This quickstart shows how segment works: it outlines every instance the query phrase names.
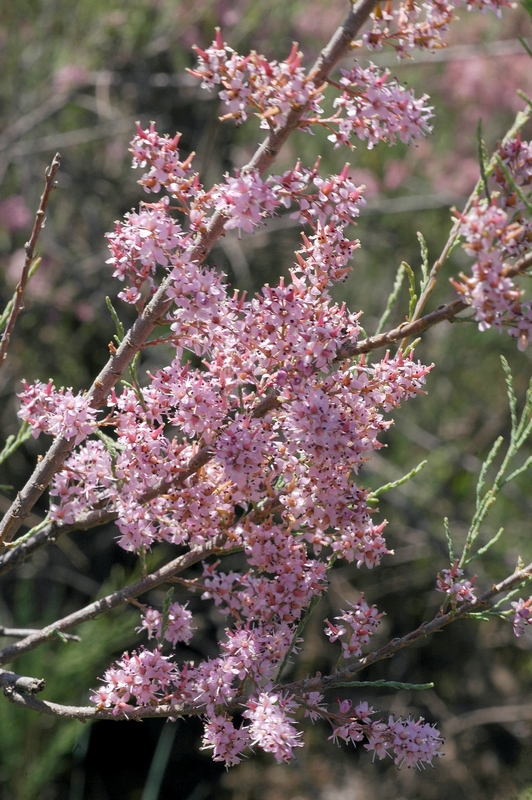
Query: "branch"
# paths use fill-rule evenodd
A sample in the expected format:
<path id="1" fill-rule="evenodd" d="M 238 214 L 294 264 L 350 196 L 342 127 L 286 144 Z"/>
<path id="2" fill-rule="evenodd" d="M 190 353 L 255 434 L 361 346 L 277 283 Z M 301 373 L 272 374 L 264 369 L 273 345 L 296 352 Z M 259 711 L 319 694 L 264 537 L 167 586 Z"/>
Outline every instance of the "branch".
<path id="1" fill-rule="evenodd" d="M 12 672 L 0 670 L 0 687 L 4 687 L 4 693 L 7 687 L 11 687 L 17 691 L 26 694 L 35 694 L 45 689 L 45 683 L 44 679 L 38 679 L 31 677 L 21 676 Z"/>
<path id="2" fill-rule="evenodd" d="M 55 178 L 60 165 L 61 157 L 57 152 L 50 165 L 45 172 L 45 187 L 40 199 L 39 207 L 37 211 L 30 239 L 25 245 L 26 256 L 21 275 L 12 300 L 12 306 L 6 326 L 0 342 L 0 368 L 3 364 L 7 355 L 7 350 L 12 332 L 19 314 L 23 307 L 23 293 L 28 282 L 30 270 L 34 257 L 35 248 L 39 236 L 45 222 L 45 212 L 51 193 L 57 186 Z"/>
<path id="3" fill-rule="evenodd" d="M 468 728 L 481 726 L 479 725 L 514 723 L 519 721 L 532 719 L 532 703 L 513 706 L 499 706 L 480 709 L 459 715 L 448 720 L 443 724 L 443 731 L 445 736 L 453 736 Z"/>
<path id="4" fill-rule="evenodd" d="M 8 646 L 0 651 L 0 664 L 4 664 L 24 653 L 32 650 L 61 633 L 90 620 L 119 606 L 165 582 L 178 573 L 213 554 L 224 550 L 225 536 L 219 535 L 207 544 L 193 549 L 140 580 L 97 601 L 47 626 L 41 630 L 26 637 L 19 642 Z"/>
<path id="5" fill-rule="evenodd" d="M 393 344 L 402 339 L 417 335 L 446 320 L 451 322 L 456 315 L 467 308 L 467 304 L 460 300 L 455 300 L 416 320 L 402 323 L 396 328 L 353 344 L 344 346 L 338 353 L 337 360 L 341 360 L 372 351 L 381 347 Z"/>
<path id="6" fill-rule="evenodd" d="M 140 350 L 157 323 L 168 311 L 173 301 L 166 295 L 172 279 L 168 275 L 95 380 L 87 395 L 93 407 L 97 408 L 103 405 L 107 396 L 135 355 Z M 0 526 L 0 544 L 11 541 L 21 524 L 74 447 L 74 439 L 68 440 L 64 437 L 58 437 L 35 469 L 32 475 L 5 515 Z M 321 84 L 339 61 L 349 52 L 352 40 L 377 4 L 377 0 L 361 0 L 351 10 L 342 26 L 338 29 L 320 55 L 308 77 Z M 283 144 L 297 127 L 299 121 L 306 110 L 306 105 L 292 109 L 285 123 L 277 128 L 268 135 L 244 170 L 256 169 L 262 174 L 273 162 Z M 202 262 L 216 241 L 224 232 L 225 217 L 220 213 L 215 213 L 206 230 L 199 235 L 191 256 L 192 261 Z"/>
<path id="7" fill-rule="evenodd" d="M 68 719 L 78 719 L 83 722 L 88 720 L 95 721 L 99 720 L 122 721 L 142 720 L 149 718 L 176 718 L 182 716 L 200 715 L 205 709 L 175 705 L 166 705 L 147 707 L 141 707 L 130 710 L 126 713 L 115 714 L 112 709 L 99 709 L 94 706 L 84 707 L 70 706 L 39 700 L 32 695 L 26 696 L 9 685 L 4 688 L 4 694 L 8 700 L 18 707 L 26 708 L 52 716 Z"/>
<path id="8" fill-rule="evenodd" d="M 104 509 L 96 509 L 83 515 L 70 524 L 59 524 L 55 522 L 50 523 L 35 534 L 26 535 L 12 543 L 6 551 L 0 557 L 0 576 L 20 566 L 31 556 L 40 549 L 56 542 L 63 535 L 78 530 L 87 530 L 107 524 L 117 519 L 118 514 Z"/>
<path id="9" fill-rule="evenodd" d="M 13 628 L 10 628 L 0 625 L 0 637 L 11 638 L 23 638 L 40 632 L 39 629 Z M 66 639 L 76 641 L 81 641 L 79 636 L 68 634 L 61 634 Z M 0 669 L 0 677 L 2 673 Z"/>
<path id="10" fill-rule="evenodd" d="M 532 575 L 532 563 L 526 566 L 485 592 L 474 602 L 464 604 L 459 608 L 437 616 L 431 621 L 422 623 L 418 628 L 402 637 L 393 639 L 381 648 L 360 659 L 348 667 L 329 676 L 319 676 L 285 685 L 283 689 L 297 692 L 322 691 L 334 688 L 351 679 L 365 668 L 379 661 L 390 658 L 398 652 L 416 641 L 442 629 L 451 623 L 473 612 L 482 609 L 495 596 L 531 579 Z"/>

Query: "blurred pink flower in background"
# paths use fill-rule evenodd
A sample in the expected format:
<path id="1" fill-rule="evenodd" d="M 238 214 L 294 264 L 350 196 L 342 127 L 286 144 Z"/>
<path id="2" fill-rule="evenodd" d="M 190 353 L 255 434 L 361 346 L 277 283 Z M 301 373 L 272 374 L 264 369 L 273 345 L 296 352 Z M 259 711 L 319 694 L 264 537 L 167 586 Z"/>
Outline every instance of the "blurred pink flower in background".
<path id="1" fill-rule="evenodd" d="M 0 202 L 0 226 L 6 228 L 10 233 L 27 228 L 31 224 L 32 216 L 28 208 L 24 199 L 21 195 L 13 195 Z"/>

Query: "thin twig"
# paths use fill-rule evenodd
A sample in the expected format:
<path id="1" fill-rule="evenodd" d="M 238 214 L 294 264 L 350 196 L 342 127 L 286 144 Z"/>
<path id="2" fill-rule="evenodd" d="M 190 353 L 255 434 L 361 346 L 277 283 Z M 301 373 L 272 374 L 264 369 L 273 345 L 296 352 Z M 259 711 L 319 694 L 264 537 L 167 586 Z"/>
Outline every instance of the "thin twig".
<path id="1" fill-rule="evenodd" d="M 153 707 L 141 707 L 130 710 L 126 713 L 115 714 L 113 709 L 99 709 L 95 706 L 87 707 L 70 706 L 39 700 L 32 695 L 26 695 L 17 691 L 9 685 L 4 688 L 5 697 L 18 707 L 25 708 L 56 717 L 71 719 L 78 719 L 83 722 L 90 720 L 106 720 L 113 721 L 140 720 L 150 718 L 176 718 L 182 716 L 198 715 L 204 712 L 204 708 L 195 708 L 183 705 L 165 705 Z"/>
<path id="2" fill-rule="evenodd" d="M 23 638 L 40 632 L 40 629 L 12 628 L 5 627 L 0 625 L 0 637 L 11 638 Z M 75 641 L 81 641 L 79 636 L 68 634 L 63 634 L 64 638 Z"/>
<path id="3" fill-rule="evenodd" d="M 13 306 L 0 342 L 0 367 L 2 366 L 6 358 L 11 335 L 20 312 L 23 307 L 23 294 L 27 284 L 37 242 L 40 233 L 45 223 L 45 212 L 51 192 L 57 185 L 55 178 L 60 165 L 61 157 L 57 152 L 45 173 L 45 186 L 36 215 L 30 239 L 25 245 L 26 256 L 20 279 L 13 297 Z"/>
<path id="4" fill-rule="evenodd" d="M 10 546 L 0 557 L 0 576 L 22 565 L 29 557 L 42 548 L 55 543 L 62 535 L 79 530 L 87 530 L 105 525 L 117 519 L 119 513 L 109 511 L 105 509 L 96 509 L 82 515 L 73 522 L 68 524 L 59 524 L 55 522 L 50 523 L 40 530 L 30 535 L 26 535 L 19 540 L 15 540 Z"/>
<path id="5" fill-rule="evenodd" d="M 290 691 L 312 691 L 316 689 L 322 691 L 333 688 L 353 678 L 360 672 L 369 666 L 382 660 L 390 658 L 398 652 L 418 640 L 441 630 L 451 623 L 485 607 L 492 598 L 531 579 L 532 575 L 532 563 L 498 583 L 494 585 L 473 602 L 466 603 L 460 607 L 445 614 L 440 614 L 430 621 L 422 623 L 417 629 L 400 638 L 393 639 L 381 648 L 371 653 L 332 675 L 324 677 L 320 676 L 296 682 L 283 687 Z"/>
<path id="6" fill-rule="evenodd" d="M 509 724 L 525 720 L 532 720 L 532 703 L 509 706 L 497 706 L 479 709 L 456 716 L 449 719 L 443 724 L 443 730 L 444 736 L 453 736 L 469 728 L 490 724 Z"/>
<path id="7" fill-rule="evenodd" d="M 218 535 L 210 542 L 205 545 L 196 547 L 157 570 L 128 586 L 94 602 L 79 610 L 47 626 L 38 632 L 26 637 L 19 642 L 8 646 L 0 651 L 0 664 L 4 664 L 24 653 L 32 650 L 61 633 L 90 620 L 118 606 L 126 604 L 129 600 L 147 592 L 198 562 L 216 553 L 222 552 L 226 539 L 225 535 Z"/>
<path id="8" fill-rule="evenodd" d="M 454 247 L 459 237 L 462 224 L 462 216 L 469 212 L 475 200 L 483 188 L 483 179 L 479 178 L 467 201 L 462 213 L 456 220 L 450 232 L 446 243 L 441 254 L 434 263 L 430 272 L 428 280 L 418 300 L 412 317 L 412 321 L 419 319 L 431 293 L 435 287 L 438 275 Z M 518 112 L 512 126 L 503 139 L 503 144 L 515 136 L 520 129 L 527 121 L 532 113 L 532 109 L 528 107 L 523 111 Z M 494 154 L 486 168 L 486 174 L 490 176 L 496 163 L 497 154 Z M 403 348 L 406 343 L 407 336 L 404 337 Z"/>

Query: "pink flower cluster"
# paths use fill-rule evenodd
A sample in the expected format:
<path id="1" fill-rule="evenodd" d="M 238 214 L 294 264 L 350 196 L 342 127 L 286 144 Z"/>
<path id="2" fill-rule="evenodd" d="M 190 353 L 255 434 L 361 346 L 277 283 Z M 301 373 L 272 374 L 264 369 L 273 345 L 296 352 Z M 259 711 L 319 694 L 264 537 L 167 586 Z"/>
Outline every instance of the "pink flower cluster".
<path id="1" fill-rule="evenodd" d="M 110 395 L 108 422 L 116 429 L 113 443 L 89 442 L 72 453 L 52 486 L 54 519 L 72 521 L 102 503 L 117 513 L 121 546 L 133 552 L 161 541 L 198 547 L 218 536 L 226 537 L 228 547 L 240 547 L 248 561 L 246 571 L 224 573 L 216 562 L 204 566 L 203 577 L 189 583 L 230 618 L 218 656 L 194 666 L 172 667 L 157 650 L 150 668 L 162 670 L 161 682 L 151 679 L 145 650 L 121 660 L 105 674 L 105 684 L 95 696 L 100 706 L 120 712 L 132 707 L 162 702 L 189 703 L 205 712 L 204 746 L 213 750 L 213 758 L 236 764 L 245 746 L 260 746 L 281 761 L 290 758 L 301 737 L 295 725 L 296 698 L 286 698 L 274 690 L 276 674 L 284 658 L 297 652 L 297 626 L 312 600 L 327 588 L 327 564 L 332 553 L 372 569 L 389 551 L 383 536 L 384 523 L 374 524 L 364 491 L 352 479 L 372 451 L 381 447 L 377 437 L 392 424 L 385 414 L 422 390 L 429 368 L 402 354 L 371 363 L 335 363 L 339 350 L 359 336 L 358 316 L 332 301 L 328 286 L 345 277 L 349 260 L 359 244 L 345 237 L 345 228 L 360 210 L 360 189 L 351 182 L 346 170 L 322 180 L 315 170 L 310 174 L 292 172 L 273 179 L 280 205 L 296 202 L 300 215 L 312 223 L 314 231 L 305 237 L 289 280 L 267 287 L 250 300 L 230 293 L 218 274 L 183 257 L 182 231 L 172 222 L 165 207 L 150 206 L 118 229 L 111 239 L 119 278 L 126 273 L 136 288 L 151 280 L 155 261 L 171 272 L 168 291 L 175 304 L 169 315 L 176 356 L 169 365 L 149 374 L 140 393 L 128 388 Z M 362 645 L 380 615 L 362 602 L 342 620 Z M 164 637 L 172 643 L 189 640 L 191 633 L 189 611 L 171 605 Z M 246 682 L 249 694 L 244 726 L 235 728 L 227 710 Z M 210 460 L 184 480 L 180 478 L 201 445 L 209 445 Z M 141 626 L 151 636 L 161 637 L 161 612 L 148 608 Z M 234 211 L 245 208 L 251 185 L 242 181 L 226 184 L 236 193 Z M 253 413 L 268 392 L 277 393 L 277 407 L 263 416 Z M 205 358 L 200 369 L 180 362 L 187 351 Z M 156 163 L 155 131 L 151 131 L 150 163 Z M 166 139 L 159 139 L 163 159 L 167 157 Z"/>
<path id="2" fill-rule="evenodd" d="M 384 612 L 379 613 L 375 605 L 368 606 L 362 594 L 357 603 L 351 603 L 351 609 L 334 618 L 341 624 L 335 625 L 326 619 L 327 626 L 324 632 L 332 643 L 341 637 L 346 637 L 347 641 L 342 641 L 342 654 L 344 659 L 361 656 L 362 646 L 367 645 L 371 636 L 375 631 L 380 623 L 380 619 L 384 616 Z"/>
<path id="3" fill-rule="evenodd" d="M 257 171 L 238 175 L 234 177 L 226 176 L 225 183 L 216 187 L 212 193 L 212 199 L 215 209 L 227 217 L 224 227 L 228 230 L 236 228 L 251 233 L 256 226 L 267 216 L 271 216 L 279 204 L 279 200 L 275 191 L 268 182 L 263 182 Z"/>
<path id="4" fill-rule="evenodd" d="M 152 122 L 148 130 L 143 130 L 137 122 L 137 135 L 131 143 L 131 151 L 133 155 L 133 168 L 150 169 L 142 177 L 139 182 L 147 192 L 159 192 L 163 186 L 171 194 L 186 202 L 195 196 L 198 188 L 198 180 L 197 173 L 192 172 L 191 165 L 194 154 L 190 154 L 185 160 L 180 160 L 178 147 L 181 134 L 176 134 L 171 140 L 168 136 L 161 137 L 156 131 Z"/>
<path id="5" fill-rule="evenodd" d="M 148 639 L 155 638 L 160 639 L 164 633 L 163 638 L 174 646 L 179 642 L 189 643 L 193 636 L 194 628 L 192 624 L 192 614 L 186 607 L 178 603 L 171 603 L 167 612 L 165 630 L 162 629 L 163 619 L 163 614 L 154 608 L 147 607 L 143 614 L 141 626 L 136 629 L 138 633 L 145 629 L 148 634 Z"/>
<path id="6" fill-rule="evenodd" d="M 116 667 L 110 667 L 104 674 L 105 685 L 100 687 L 90 699 L 100 708 L 107 708 L 112 707 L 114 714 L 126 713 L 135 707 L 132 702 L 140 706 L 153 705 L 164 700 L 167 689 L 172 685 L 172 680 L 175 675 L 175 668 L 159 649 L 153 651 L 142 649 L 131 654 L 125 653 L 117 663 Z"/>
<path id="7" fill-rule="evenodd" d="M 261 128 L 267 128 L 283 124 L 292 108 L 306 106 L 317 113 L 322 113 L 319 104 L 323 98 L 321 92 L 309 78 L 301 65 L 302 55 L 294 44 L 290 54 L 284 62 L 269 61 L 254 51 L 244 57 L 238 54 L 224 42 L 218 28 L 215 40 L 207 50 L 194 47 L 198 57 L 198 66 L 190 73 L 202 80 L 202 88 L 211 89 L 218 85 L 222 87 L 219 96 L 228 109 L 223 118 L 234 120 L 236 124 L 242 124 L 248 117 L 248 111 L 252 110 L 261 117 Z"/>
<path id="8" fill-rule="evenodd" d="M 298 731 L 291 716 L 297 707 L 297 703 L 290 696 L 264 693 L 247 702 L 247 710 L 243 712 L 243 717 L 249 721 L 247 731 L 250 737 L 250 746 L 258 745 L 264 750 L 273 754 L 277 762 L 290 761 L 293 756 L 293 748 L 303 746 L 301 739 L 302 732 Z"/>
<path id="9" fill-rule="evenodd" d="M 154 275 L 158 266 L 179 269 L 190 260 L 187 251 L 191 249 L 192 243 L 190 235 L 182 230 L 181 226 L 168 214 L 167 199 L 160 203 L 143 206 L 139 212 L 131 212 L 125 215 L 124 223 L 117 222 L 113 233 L 107 234 L 112 256 L 107 262 L 114 266 L 113 276 L 122 281 L 128 279 L 132 284 L 123 292 L 118 296 L 127 303 L 136 303 L 141 297 L 141 288 L 145 283 L 152 293 L 155 289 Z"/>
<path id="10" fill-rule="evenodd" d="M 395 80 L 389 80 L 389 72 L 379 70 L 373 63 L 366 69 L 356 66 L 351 70 L 343 70 L 340 85 L 344 94 L 334 102 L 339 110 L 335 116 L 325 120 L 320 105 L 324 95 L 306 75 L 301 65 L 302 55 L 294 46 L 287 60 L 281 64 L 268 61 L 254 52 L 245 57 L 240 56 L 224 43 L 218 30 L 216 40 L 206 51 L 196 48 L 199 64 L 191 73 L 201 79 L 203 88 L 211 89 L 218 85 L 224 87 L 218 94 L 229 110 L 222 119 L 232 119 L 239 125 L 247 119 L 249 109 L 253 109 L 262 119 L 261 126 L 266 128 L 282 124 L 292 108 L 305 107 L 305 114 L 298 126 L 309 131 L 313 124 L 338 127 L 338 131 L 328 136 L 336 145 L 345 144 L 350 146 L 353 135 L 368 142 L 370 148 L 380 140 L 393 144 L 398 138 L 407 144 L 431 129 L 427 121 L 432 117 L 431 108 L 426 105 L 427 95 L 417 101 L 412 92 L 404 88 Z"/>
<path id="11" fill-rule="evenodd" d="M 464 578 L 464 573 L 462 569 L 458 567 L 458 560 L 455 561 L 451 569 L 442 571 L 438 576 L 437 583 L 437 591 L 447 594 L 450 597 L 452 606 L 462 603 L 473 603 L 477 599 L 473 589 L 476 576 L 469 580 Z"/>
<path id="12" fill-rule="evenodd" d="M 55 389 L 51 380 L 46 385 L 39 381 L 31 385 L 24 381 L 24 392 L 18 395 L 21 400 L 21 408 L 17 414 L 31 426 L 33 436 L 38 437 L 41 433 L 73 439 L 76 445 L 81 443 L 86 437 L 95 432 L 97 425 L 95 418 L 97 411 L 91 407 L 87 398 L 80 394 L 74 395 L 71 389 Z"/>
<path id="13" fill-rule="evenodd" d="M 389 1 L 383 6 L 379 5 L 372 15 L 374 27 L 363 35 L 360 43 L 372 49 L 381 50 L 386 43 L 394 48 L 399 58 L 403 58 L 409 52 L 416 48 L 430 51 L 445 47 L 444 36 L 449 26 L 456 18 L 455 10 L 461 0 L 427 0 L 421 3 L 410 0 L 403 0 L 394 8 Z M 484 13 L 489 10 L 500 17 L 502 8 L 514 6 L 511 0 L 462 0 L 468 10 L 478 9 Z"/>
<path id="14" fill-rule="evenodd" d="M 365 749 L 382 759 L 389 755 L 399 767 L 406 764 L 410 767 L 424 768 L 425 764 L 432 764 L 434 758 L 443 755 L 440 751 L 443 740 L 436 728 L 422 719 L 414 720 L 389 717 L 387 722 L 383 719 L 373 720 L 369 718 L 375 713 L 366 701 L 352 709 L 352 703 L 349 699 L 339 702 L 339 713 L 319 711 L 319 715 L 327 719 L 334 730 L 329 738 L 336 742 L 343 741 L 356 745 L 366 739 Z"/>
<path id="15" fill-rule="evenodd" d="M 461 223 L 460 233 L 464 240 L 463 246 L 467 253 L 475 259 L 471 276 L 461 275 L 461 282 L 451 281 L 466 302 L 473 307 L 481 330 L 493 327 L 500 331 L 504 328 L 517 340 L 519 349 L 524 350 L 529 340 L 532 329 L 532 302 L 523 300 L 524 291 L 512 279 L 519 271 L 519 264 L 522 259 L 525 268 L 528 264 L 525 259 L 532 241 L 532 222 L 530 218 L 532 177 L 532 144 L 517 137 L 500 146 L 499 156 L 503 166 L 497 166 L 494 172 L 494 180 L 497 191 L 492 194 L 491 199 L 476 197 L 470 210 L 459 217 Z"/>
<path id="16" fill-rule="evenodd" d="M 517 602 L 512 602 L 511 604 L 514 610 L 514 615 L 512 623 L 514 634 L 518 637 L 522 636 L 525 632 L 525 627 L 530 624 L 532 624 L 532 597 L 529 597 L 526 601 L 520 598 Z"/>
<path id="17" fill-rule="evenodd" d="M 341 144 L 352 146 L 351 141 L 354 135 L 362 140 L 366 140 L 369 150 L 380 141 L 386 142 L 391 145 L 398 140 L 408 144 L 431 130 L 429 122 L 433 115 L 431 107 L 426 104 L 428 96 L 424 95 L 417 100 L 412 91 L 403 87 L 395 80 L 389 80 L 389 70 L 383 71 L 370 62 L 369 66 L 364 69 L 357 64 L 350 70 L 343 70 L 339 86 L 344 89 L 342 95 L 334 101 L 334 106 L 339 109 L 338 116 L 322 122 L 328 125 L 334 124 L 339 129 L 328 137 L 337 148 Z"/>
<path id="18" fill-rule="evenodd" d="M 296 701 L 271 692 L 279 666 L 288 653 L 297 653 L 296 627 L 314 597 L 325 591 L 330 552 L 371 568 L 388 552 L 383 535 L 384 523 L 373 524 L 365 493 L 352 480 L 371 451 L 380 447 L 377 435 L 391 424 L 383 414 L 421 391 L 429 368 L 400 354 L 370 363 L 332 365 L 340 348 L 358 337 L 358 317 L 332 301 L 327 287 L 345 276 L 349 259 L 358 245 L 345 237 L 344 229 L 360 205 L 360 193 L 344 172 L 325 180 L 312 176 L 318 192 L 300 201 L 301 214 L 315 223 L 314 233 L 305 238 L 289 281 L 266 287 L 250 302 L 229 293 L 215 272 L 190 263 L 172 270 L 175 310 L 169 312 L 177 355 L 170 365 L 151 374 L 140 398 L 131 388 L 109 397 L 110 417 L 117 431 L 113 454 L 100 446 L 83 448 L 69 457 L 52 490 L 58 499 L 54 514 L 65 519 L 81 513 L 80 497 L 116 508 L 122 547 L 135 551 L 161 541 L 198 546 L 221 534 L 228 536 L 228 547 L 241 546 L 247 560 L 248 571 L 224 573 L 215 562 L 205 566 L 196 588 L 233 621 L 227 628 L 219 657 L 173 672 L 173 687 L 153 688 L 149 701 L 143 693 L 136 702 L 157 703 L 162 696 L 205 709 L 204 746 L 226 764 L 238 763 L 246 746 L 261 746 L 282 762 L 301 741 L 292 712 Z M 107 684 L 98 695 L 101 705 L 122 710 L 136 699 L 123 689 L 122 663 L 106 675 Z M 344 620 L 362 644 L 375 623 L 376 611 L 362 603 Z M 213 457 L 199 471 L 172 487 L 173 476 L 186 469 L 200 442 L 208 443 Z M 245 715 L 246 724 L 236 729 L 226 711 L 246 682 L 252 692 Z M 258 418 L 252 412 L 268 390 L 278 393 L 278 408 Z M 150 635 L 160 636 L 161 615 L 148 609 L 142 625 Z M 188 350 L 206 357 L 201 371 L 181 364 L 180 355 Z M 102 459 L 111 461 L 114 480 L 105 487 L 100 476 Z M 266 500 L 275 512 L 254 517 L 253 508 Z M 296 185 L 296 179 L 285 175 L 278 186 Z M 166 433 L 172 427 L 180 433 L 172 439 Z M 247 511 L 241 520 L 234 514 L 238 508 Z"/>
<path id="19" fill-rule="evenodd" d="M 389 413 L 422 391 L 430 367 L 401 352 L 372 360 L 346 360 L 343 355 L 360 335 L 359 314 L 334 301 L 330 286 L 344 279 L 359 243 L 347 234 L 365 201 L 345 166 L 338 174 L 321 176 L 319 160 L 310 170 L 299 163 L 281 175 L 262 176 L 256 169 L 228 175 L 207 191 L 192 170 L 192 155 L 182 158 L 178 138 L 161 137 L 152 124 L 132 140 L 133 164 L 144 172 L 139 182 L 148 193 L 166 192 L 164 198 L 127 214 L 108 236 L 113 274 L 127 285 L 119 297 L 139 307 L 156 290 L 163 272 L 170 308 L 162 320 L 171 331 L 164 344 L 172 349 L 171 361 L 108 396 L 105 423 L 112 435 L 82 442 L 96 428 L 95 413 L 82 398 L 38 383 L 24 388 L 22 414 L 35 429 L 75 437 L 76 446 L 51 486 L 51 519 L 70 523 L 103 506 L 116 515 L 121 547 L 132 552 L 153 549 L 159 542 L 198 549 L 215 541 L 220 560 L 207 562 L 185 584 L 227 619 L 217 654 L 198 663 L 175 664 L 162 653 L 162 642 L 189 644 L 194 631 L 188 607 L 173 602 L 164 613 L 146 606 L 139 629 L 159 646 L 124 654 L 107 672 L 92 701 L 117 713 L 164 704 L 204 715 L 203 746 L 228 765 L 240 762 L 246 748 L 259 747 L 284 763 L 302 743 L 301 717 L 330 720 L 334 740 L 360 742 L 380 758 L 390 754 L 397 764 L 424 765 L 440 754 L 441 737 L 425 720 L 375 720 L 367 704 L 342 703 L 338 715 L 328 711 L 319 693 L 284 693 L 278 679 L 285 663 L 299 651 L 301 622 L 315 598 L 326 590 L 331 559 L 340 558 L 373 569 L 389 551 L 384 536 L 385 522 L 377 522 L 357 479 L 365 461 L 382 446 L 379 438 L 392 424 Z M 300 127 L 326 123 L 336 145 L 357 137 L 372 146 L 379 140 L 409 142 L 429 129 L 430 107 L 373 66 L 343 71 L 335 114 L 328 120 L 321 119 L 321 89 L 306 77 L 296 47 L 284 63 L 270 62 L 255 52 L 241 58 L 218 35 L 210 48 L 198 52 L 197 75 L 206 87 L 219 86 L 230 117 L 241 124 L 250 111 L 260 114 L 263 128 L 284 124 L 292 109 L 306 108 Z M 309 226 L 288 275 L 249 298 L 230 290 L 222 276 L 202 261 L 201 245 L 216 215 L 223 216 L 224 229 L 252 233 L 266 217 L 286 211 Z M 358 657 L 383 616 L 362 597 L 326 627 L 329 640 L 341 639 L 344 658 Z M 439 587 L 459 603 L 475 595 L 456 564 L 439 578 Z M 508 155 L 510 165 L 525 186 L 528 160 L 522 151 Z M 223 571 L 223 550 L 241 552 L 241 567 Z M 235 707 L 242 712 L 240 723 L 234 720 Z"/>

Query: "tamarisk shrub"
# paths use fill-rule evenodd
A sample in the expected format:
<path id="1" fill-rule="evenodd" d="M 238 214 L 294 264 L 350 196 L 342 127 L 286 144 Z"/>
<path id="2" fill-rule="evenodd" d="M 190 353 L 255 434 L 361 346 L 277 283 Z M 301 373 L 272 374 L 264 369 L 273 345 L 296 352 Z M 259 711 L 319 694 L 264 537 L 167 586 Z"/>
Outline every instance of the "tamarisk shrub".
<path id="1" fill-rule="evenodd" d="M 354 562 L 360 569 L 376 569 L 384 557 L 391 557 L 371 494 L 358 477 L 365 461 L 382 446 L 380 435 L 392 425 L 391 412 L 423 392 L 431 366 L 418 361 L 408 339 L 470 307 L 481 330 L 492 326 L 511 335 L 524 350 L 531 332 L 532 311 L 515 279 L 530 267 L 532 146 L 519 136 L 527 114 L 522 114 L 491 160 L 483 152 L 479 185 L 456 220 L 443 255 L 424 275 L 402 326 L 367 339 L 359 327 L 361 314 L 333 301 L 330 287 L 344 280 L 361 244 L 351 234 L 364 203 L 364 189 L 351 178 L 348 165 L 331 176 L 299 161 L 280 175 L 274 171 L 275 156 L 293 130 L 311 131 L 322 126 L 333 148 L 414 142 L 430 132 L 432 109 L 427 95 L 417 95 L 370 62 L 371 51 L 390 45 L 401 59 L 411 50 L 440 48 L 456 7 L 443 2 L 385 4 L 361 0 L 309 71 L 296 44 L 284 62 L 272 62 L 254 51 L 242 57 L 227 45 L 220 30 L 208 49 L 196 48 L 197 64 L 191 71 L 206 89 L 218 91 L 225 120 L 241 125 L 255 115 L 268 136 L 248 165 L 207 188 L 194 168 L 194 153 L 180 153 L 180 139 L 139 124 L 130 148 L 140 184 L 150 196 L 108 233 L 110 272 L 121 282 L 120 300 L 135 307 L 139 317 L 127 333 L 110 305 L 118 330 L 109 361 L 88 391 L 78 393 L 46 383 L 25 384 L 20 396 L 21 435 L 3 451 L 6 455 L 29 434 L 54 436 L 53 445 L 4 517 L 0 529 L 2 571 L 18 565 L 36 549 L 65 532 L 116 521 L 120 546 L 142 558 L 162 541 L 177 548 L 173 562 L 0 651 L 1 665 L 113 607 L 129 602 L 166 582 L 177 582 L 219 609 L 227 621 L 215 658 L 178 662 L 172 648 L 192 641 L 196 625 L 190 609 L 168 597 L 160 609 L 142 603 L 138 632 L 148 640 L 112 663 L 91 695 L 92 707 L 60 706 L 35 699 L 43 681 L 5 671 L 0 677 L 11 702 L 48 713 L 83 719 L 201 716 L 204 723 L 203 747 L 227 765 L 237 764 L 251 748 L 259 748 L 286 762 L 303 743 L 303 720 L 326 720 L 334 742 L 349 742 L 399 765 L 423 767 L 441 755 L 442 736 L 425 719 L 379 717 L 366 701 L 329 701 L 328 690 L 351 683 L 360 670 L 464 615 L 485 614 L 489 599 L 513 591 L 530 577 L 530 568 L 524 567 L 482 594 L 465 569 L 472 557 L 481 524 L 503 484 L 527 467 L 510 467 L 531 429 L 532 396 L 518 420 L 511 379 L 507 370 L 513 423 L 511 444 L 493 485 L 483 494 L 482 487 L 500 444 L 492 450 L 481 476 L 477 507 L 463 554 L 437 577 L 436 589 L 446 596 L 438 617 L 363 657 L 383 614 L 362 595 L 324 625 L 324 635 L 342 651 L 336 673 L 283 683 L 284 668 L 301 650 L 306 620 L 326 588 L 335 561 Z M 232 288 L 206 258 L 216 239 L 235 228 L 241 236 L 254 234 L 267 219 L 287 212 L 302 225 L 301 243 L 286 278 L 248 298 Z M 470 273 L 452 281 L 460 297 L 423 317 L 424 308 L 440 269 L 455 243 L 461 240 L 474 262 Z M 15 538 L 19 525 L 48 485 L 51 499 L 46 523 L 22 538 Z M 138 373 L 139 353 L 158 344 L 173 348 L 171 363 L 144 376 Z M 490 613 L 511 619 L 517 636 L 531 621 L 529 597 L 501 610 L 499 600 Z M 500 14 L 507 1 L 475 0 L 465 7 Z M 224 557 L 239 552 L 244 566 L 238 572 L 224 567 Z M 354 48 L 358 60 L 333 75 L 337 63 Z M 7 342 L 19 308 L 6 317 Z M 116 386 L 127 367 L 131 378 Z"/>

